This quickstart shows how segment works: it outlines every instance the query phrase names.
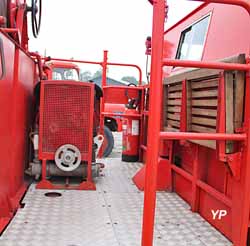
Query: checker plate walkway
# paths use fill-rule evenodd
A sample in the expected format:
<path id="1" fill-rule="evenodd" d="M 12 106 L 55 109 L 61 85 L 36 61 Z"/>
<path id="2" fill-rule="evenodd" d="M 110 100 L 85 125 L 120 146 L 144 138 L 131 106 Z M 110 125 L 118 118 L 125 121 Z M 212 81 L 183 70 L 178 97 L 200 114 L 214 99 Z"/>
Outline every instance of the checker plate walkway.
<path id="1" fill-rule="evenodd" d="M 141 167 L 141 163 L 122 163 L 120 159 L 121 149 L 120 135 L 116 133 L 116 148 L 111 157 L 104 160 L 105 164 L 105 169 L 101 177 L 96 180 L 97 186 L 97 191 L 61 191 L 62 197 L 53 198 L 44 196 L 47 191 L 35 189 L 35 185 L 31 185 L 23 201 L 25 205 L 24 208 L 20 208 L 11 223 L 0 238 L 0 246 L 120 246 L 140 246 L 141 232 L 141 227 L 143 208 L 143 193 L 138 191 L 131 178 L 137 170 Z M 157 204 L 154 245 L 157 246 L 231 246 L 231 243 L 197 214 L 190 211 L 189 205 L 174 193 L 162 192 L 157 193 Z"/>

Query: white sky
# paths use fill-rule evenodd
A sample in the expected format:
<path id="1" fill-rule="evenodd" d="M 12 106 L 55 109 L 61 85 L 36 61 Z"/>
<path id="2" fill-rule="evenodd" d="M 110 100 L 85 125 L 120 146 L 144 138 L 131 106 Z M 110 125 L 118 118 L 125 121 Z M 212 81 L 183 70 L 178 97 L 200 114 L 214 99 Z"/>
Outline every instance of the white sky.
<path id="1" fill-rule="evenodd" d="M 103 50 L 107 49 L 109 52 L 109 61 L 114 62 L 131 63 L 139 65 L 143 69 L 144 81 L 145 79 L 145 64 L 146 60 L 145 51 L 145 41 L 146 37 L 151 35 L 152 27 L 152 7 L 147 0 L 70 0 L 43 0 L 43 11 L 41 32 L 38 39 L 34 39 L 30 33 L 30 51 L 39 51 L 43 56 L 46 48 L 46 54 L 52 57 L 61 58 L 70 58 L 99 61 L 102 60 Z M 168 0 L 169 8 L 170 6 L 167 27 L 175 23 L 201 3 L 188 2 L 187 0 Z M 109 68 L 109 76 L 118 79 L 126 75 L 138 76 L 136 70 L 131 69 Z M 80 66 L 84 70 L 90 70 L 92 73 L 100 67 L 92 66 Z"/>

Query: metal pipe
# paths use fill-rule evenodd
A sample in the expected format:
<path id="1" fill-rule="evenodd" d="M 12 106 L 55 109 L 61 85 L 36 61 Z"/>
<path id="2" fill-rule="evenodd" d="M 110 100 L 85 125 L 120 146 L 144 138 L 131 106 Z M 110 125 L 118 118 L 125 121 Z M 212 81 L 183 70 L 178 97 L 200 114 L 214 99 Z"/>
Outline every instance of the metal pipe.
<path id="1" fill-rule="evenodd" d="M 197 1 L 207 3 L 215 3 L 226 4 L 240 6 L 247 10 L 250 15 L 250 2 L 247 0 L 188 0 L 191 1 Z M 155 0 L 147 0 L 152 4 L 153 4 Z"/>
<path id="2" fill-rule="evenodd" d="M 104 112 L 103 114 L 102 112 L 102 115 L 107 116 L 113 116 L 128 117 L 132 117 L 139 118 L 143 116 L 140 114 L 131 114 L 123 113 L 125 114 L 113 113 L 108 113 Z"/>
<path id="3" fill-rule="evenodd" d="M 250 65 L 248 64 L 238 64 L 232 63 L 214 62 L 210 62 L 196 61 L 182 60 L 178 60 L 164 59 L 163 62 L 163 66 L 171 66 L 195 68 L 199 68 L 216 69 L 229 70 L 248 71 L 250 70 Z"/>
<path id="4" fill-rule="evenodd" d="M 224 4 L 235 5 L 240 6 L 247 10 L 250 15 L 250 4 L 249 0 L 188 0 L 191 1 L 196 1 L 208 3 L 217 3 Z"/>
<path id="5" fill-rule="evenodd" d="M 49 60 L 45 59 L 47 58 L 42 58 L 43 60 L 48 61 L 55 61 L 70 62 L 82 63 L 91 64 L 98 65 L 102 65 L 102 62 L 85 61 L 81 60 L 69 59 L 53 58 L 49 58 Z"/>
<path id="6" fill-rule="evenodd" d="M 139 72 L 139 79 L 138 84 L 141 85 L 142 83 L 142 72 L 141 68 L 137 65 L 133 64 L 117 63 L 108 63 L 108 65 L 117 66 L 123 66 L 132 67 L 136 68 Z"/>
<path id="7" fill-rule="evenodd" d="M 48 58 L 50 59 L 46 61 L 57 61 L 68 62 L 83 63 L 96 65 L 100 65 L 103 66 L 103 61 L 101 62 L 88 61 L 80 60 L 71 59 L 55 58 Z M 133 64 L 120 63 L 106 62 L 106 65 L 109 66 L 117 66 L 132 67 L 136 68 L 139 72 L 139 85 L 141 85 L 142 81 L 142 72 L 141 68 L 137 65 Z M 46 58 L 41 58 L 44 60 L 46 60 Z M 106 52 L 108 51 L 103 51 Z M 106 84 L 105 85 L 106 87 Z"/>
<path id="8" fill-rule="evenodd" d="M 153 10 L 153 21 L 152 44 L 152 55 L 150 87 L 149 117 L 148 124 L 148 141 L 147 157 L 145 175 L 145 182 L 144 205 L 143 217 L 142 240 L 142 246 L 152 246 L 153 242 L 154 224 L 155 213 L 157 181 L 158 165 L 159 144 L 160 144 L 159 136 L 161 124 L 162 96 L 162 71 L 163 49 L 164 31 L 165 9 L 165 0 L 158 0 L 154 1 Z"/>
<path id="9" fill-rule="evenodd" d="M 48 162 L 46 166 L 46 173 L 48 176 L 52 176 L 71 177 L 81 177 L 86 178 L 88 173 L 88 165 L 86 164 L 82 164 L 76 169 L 72 171 L 68 172 L 66 172 L 60 169 L 52 162 Z M 26 173 L 31 176 L 35 176 L 39 178 L 42 173 L 42 168 L 41 163 L 30 163 L 30 166 Z M 92 169 L 92 177 L 94 178 L 99 176 L 100 168 L 102 168 L 102 164 L 98 163 L 92 163 L 91 167 Z"/>
<path id="10" fill-rule="evenodd" d="M 240 141 L 244 141 L 247 139 L 247 135 L 243 133 L 244 134 L 238 134 L 210 133 L 203 133 L 183 132 L 160 132 L 160 135 L 159 135 L 161 139 L 180 140 L 229 140 Z"/>
<path id="11" fill-rule="evenodd" d="M 107 68 L 108 56 L 108 52 L 106 49 L 103 53 L 102 71 L 102 87 L 103 89 L 106 85 L 107 75 Z M 99 133 L 104 136 L 104 117 L 103 113 L 105 112 L 105 90 L 103 90 L 103 97 L 101 98 L 101 102 L 100 113 L 101 111 L 100 120 L 100 126 Z M 104 150 L 102 145 L 99 151 L 98 156 L 100 158 L 102 157 Z"/>

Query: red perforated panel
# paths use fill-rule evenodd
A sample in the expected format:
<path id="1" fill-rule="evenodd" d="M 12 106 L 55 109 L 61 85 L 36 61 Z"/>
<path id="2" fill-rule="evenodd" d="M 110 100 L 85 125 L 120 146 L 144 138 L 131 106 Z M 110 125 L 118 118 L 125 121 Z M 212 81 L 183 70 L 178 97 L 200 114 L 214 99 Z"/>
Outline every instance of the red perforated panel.
<path id="1" fill-rule="evenodd" d="M 62 145 L 67 144 L 71 144 L 77 146 L 82 154 L 88 154 L 89 150 L 89 139 L 90 115 L 91 111 L 90 104 L 92 95 L 90 86 L 80 84 L 62 84 L 58 82 L 54 84 L 49 83 L 44 85 L 44 100 L 41 102 L 43 110 L 42 114 L 43 122 L 39 122 L 42 124 L 42 152 L 53 153 Z"/>

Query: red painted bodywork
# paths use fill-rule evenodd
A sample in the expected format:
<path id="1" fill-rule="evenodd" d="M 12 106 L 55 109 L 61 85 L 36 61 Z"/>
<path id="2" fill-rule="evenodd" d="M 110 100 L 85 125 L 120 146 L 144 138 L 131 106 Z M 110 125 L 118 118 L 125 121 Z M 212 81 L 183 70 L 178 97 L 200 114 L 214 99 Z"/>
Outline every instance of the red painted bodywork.
<path id="1" fill-rule="evenodd" d="M 31 122 L 33 88 L 35 81 L 35 64 L 28 54 L 23 50 L 8 37 L 4 33 L 0 31 L 0 40 L 3 44 L 0 52 L 4 54 L 4 61 L 5 72 L 0 80 L 0 104 L 1 112 L 0 135 L 0 191 L 0 231 L 4 228 L 11 218 L 16 210 L 19 206 L 19 201 L 26 189 L 26 186 L 24 182 L 24 170 L 28 160 L 28 135 Z"/>
<path id="2" fill-rule="evenodd" d="M 117 124 L 117 131 L 122 131 L 122 116 L 125 112 L 125 104 L 117 104 L 105 103 L 105 112 L 108 113 L 114 114 L 117 116 L 112 116 L 108 117 L 111 118 L 115 120 Z"/>

